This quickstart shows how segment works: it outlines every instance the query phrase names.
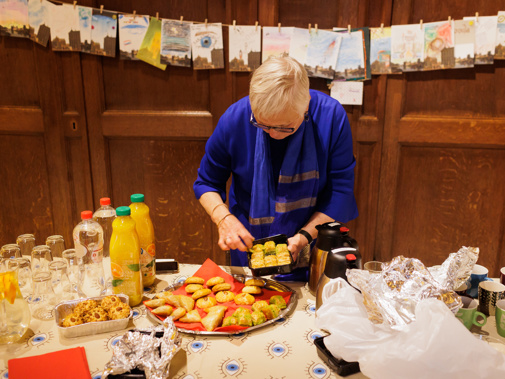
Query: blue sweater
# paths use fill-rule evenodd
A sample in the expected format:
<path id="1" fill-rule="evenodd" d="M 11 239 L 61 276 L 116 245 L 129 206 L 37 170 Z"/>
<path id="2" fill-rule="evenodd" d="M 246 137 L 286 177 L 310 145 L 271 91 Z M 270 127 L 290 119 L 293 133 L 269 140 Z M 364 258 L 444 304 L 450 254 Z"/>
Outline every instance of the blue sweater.
<path id="1" fill-rule="evenodd" d="M 230 211 L 249 229 L 249 214 L 254 167 L 254 158 L 257 129 L 249 123 L 251 112 L 249 97 L 245 97 L 229 107 L 220 119 L 216 128 L 206 144 L 205 154 L 202 160 L 194 186 L 194 191 L 198 200 L 205 192 L 218 192 L 223 200 L 226 201 L 226 185 L 231 173 L 232 181 L 229 196 Z M 353 190 L 355 160 L 353 155 L 351 130 L 345 111 L 338 101 L 318 91 L 310 90 L 311 98 L 309 108 L 309 114 L 315 129 L 315 139 L 319 171 L 319 188 L 316 206 L 316 210 L 340 222 L 346 222 L 358 217 L 358 212 Z M 232 254 L 232 264 L 247 265 L 246 254 Z M 309 220 L 298 220 L 300 229 Z M 267 237 L 253 235 L 257 239 Z M 273 167 L 280 165 L 273 161 Z"/>

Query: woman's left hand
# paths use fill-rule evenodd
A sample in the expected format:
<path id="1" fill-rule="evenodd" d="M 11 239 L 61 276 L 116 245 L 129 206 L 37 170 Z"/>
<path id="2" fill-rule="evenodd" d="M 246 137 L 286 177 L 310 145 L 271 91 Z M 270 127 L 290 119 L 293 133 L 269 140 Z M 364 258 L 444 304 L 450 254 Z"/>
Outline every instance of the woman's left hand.
<path id="1" fill-rule="evenodd" d="M 301 251 L 308 243 L 308 241 L 306 237 L 300 234 L 296 234 L 292 237 L 288 239 L 288 250 L 290 251 L 294 261 L 296 262 L 298 256 Z"/>

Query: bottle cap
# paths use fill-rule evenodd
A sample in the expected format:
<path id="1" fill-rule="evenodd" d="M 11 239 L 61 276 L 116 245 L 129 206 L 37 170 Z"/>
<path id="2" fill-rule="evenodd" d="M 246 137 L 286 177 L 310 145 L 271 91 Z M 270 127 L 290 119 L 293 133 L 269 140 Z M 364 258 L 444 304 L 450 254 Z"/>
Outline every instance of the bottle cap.
<path id="1" fill-rule="evenodd" d="M 101 206 L 110 205 L 111 203 L 110 198 L 106 197 L 100 199 L 100 204 Z"/>
<path id="2" fill-rule="evenodd" d="M 346 260 L 351 261 L 356 260 L 356 256 L 353 254 L 347 254 L 346 256 Z"/>
<path id="3" fill-rule="evenodd" d="M 117 208 L 116 209 L 116 215 L 119 216 L 127 216 L 131 214 L 130 208 L 127 206 L 121 206 Z"/>
<path id="4" fill-rule="evenodd" d="M 88 210 L 84 211 L 82 211 L 81 214 L 81 219 L 83 220 L 87 219 L 91 219 L 92 217 L 92 213 L 93 215 L 92 211 Z"/>
<path id="5" fill-rule="evenodd" d="M 132 194 L 130 199 L 132 200 L 130 201 L 134 203 L 139 202 L 144 202 L 144 195 L 142 194 Z"/>
<path id="6" fill-rule="evenodd" d="M 349 229 L 346 227 L 342 226 L 340 229 L 341 232 L 349 232 Z"/>

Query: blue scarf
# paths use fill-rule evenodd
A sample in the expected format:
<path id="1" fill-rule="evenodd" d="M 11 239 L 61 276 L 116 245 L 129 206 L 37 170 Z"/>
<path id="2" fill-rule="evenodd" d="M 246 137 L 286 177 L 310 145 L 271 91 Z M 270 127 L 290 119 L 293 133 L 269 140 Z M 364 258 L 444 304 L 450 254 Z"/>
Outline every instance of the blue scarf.
<path id="1" fill-rule="evenodd" d="M 274 183 L 270 152 L 269 134 L 260 129 L 257 130 L 255 150 L 254 172 L 251 195 L 251 205 L 249 215 L 250 232 L 257 239 L 278 234 L 285 234 L 289 237 L 293 236 L 308 220 L 314 211 L 317 199 L 319 174 L 313 125 L 311 119 L 303 123 L 291 137 L 281 166 L 278 184 Z M 278 186 L 276 191 L 274 185 Z"/>

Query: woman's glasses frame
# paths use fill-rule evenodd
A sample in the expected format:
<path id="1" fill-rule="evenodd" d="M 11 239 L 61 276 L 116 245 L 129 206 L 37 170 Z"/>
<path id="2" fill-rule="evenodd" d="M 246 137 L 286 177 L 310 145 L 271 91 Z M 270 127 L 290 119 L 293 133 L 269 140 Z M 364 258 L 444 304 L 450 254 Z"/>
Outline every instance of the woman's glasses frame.
<path id="1" fill-rule="evenodd" d="M 275 127 L 271 126 L 264 125 L 256 121 L 252 112 L 251 111 L 250 122 L 251 124 L 256 127 L 266 131 L 272 130 L 283 133 L 290 133 L 294 132 L 296 128 L 292 127 L 280 126 Z M 308 112 L 305 112 L 304 116 L 304 120 L 308 122 Z"/>

